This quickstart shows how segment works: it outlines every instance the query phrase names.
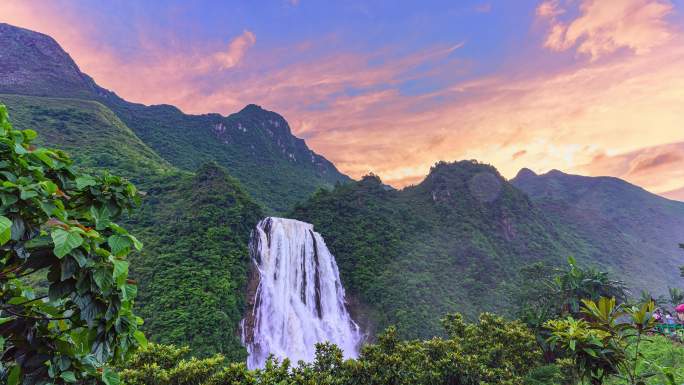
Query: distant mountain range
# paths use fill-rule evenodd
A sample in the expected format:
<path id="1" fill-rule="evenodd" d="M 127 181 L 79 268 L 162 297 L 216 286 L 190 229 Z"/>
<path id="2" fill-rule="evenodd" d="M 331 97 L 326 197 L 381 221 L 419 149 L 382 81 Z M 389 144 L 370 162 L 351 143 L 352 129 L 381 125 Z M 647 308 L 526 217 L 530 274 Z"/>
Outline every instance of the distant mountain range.
<path id="1" fill-rule="evenodd" d="M 684 203 L 667 199 L 617 178 L 609 177 L 590 177 L 568 174 L 555 170 L 539 176 L 527 169 L 522 169 L 510 183 L 524 191 L 557 227 L 565 229 L 575 237 L 574 243 L 582 247 L 587 258 L 612 270 L 620 276 L 624 277 L 636 287 L 647 288 L 660 293 L 666 293 L 668 286 L 677 286 L 682 282 L 678 267 L 684 264 L 684 255 L 677 245 L 684 242 Z"/>
<path id="2" fill-rule="evenodd" d="M 639 295 L 638 290 L 647 289 L 659 294 L 666 293 L 668 288 L 681 286 L 679 266 L 684 264 L 684 252 L 677 247 L 684 239 L 684 203 L 668 200 L 616 178 L 598 178 L 570 175 L 555 171 L 539 176 L 525 168 L 509 183 L 492 166 L 471 161 L 450 163 L 439 162 L 421 184 L 397 191 L 385 189 L 377 177 L 366 177 L 362 181 L 338 187 L 330 192 L 320 192 L 294 210 L 292 217 L 313 223 L 335 255 L 352 298 L 352 311 L 371 329 L 396 324 L 403 337 L 427 337 L 439 331 L 438 315 L 455 310 L 474 316 L 483 310 L 510 311 L 510 301 L 506 291 L 515 283 L 517 271 L 527 264 L 541 261 L 553 266 L 563 264 L 568 256 L 574 256 L 583 264 L 598 266 L 613 273 L 614 278 L 623 280 Z"/>
<path id="3" fill-rule="evenodd" d="M 284 117 L 251 104 L 233 115 L 188 115 L 169 105 L 146 106 L 126 101 L 95 83 L 50 36 L 0 23 L 0 103 L 6 104 L 16 127 L 37 129 L 41 143 L 67 150 L 82 168 L 96 172 L 108 170 L 128 177 L 147 193 L 142 208 L 127 219 L 133 232 L 145 242 L 145 250 L 132 258 L 131 272 L 140 282 L 139 313 L 146 318 L 145 328 L 154 341 L 190 346 L 197 355 L 219 352 L 236 361 L 245 357 L 239 340 L 238 323 L 245 310 L 247 277 L 250 264 L 247 247 L 250 231 L 261 217 L 270 214 L 286 215 L 315 224 L 336 258 L 354 316 L 369 333 L 394 323 L 403 337 L 431 336 L 440 331 L 438 319 L 446 312 L 460 311 L 471 317 L 483 310 L 510 311 L 507 288 L 516 283 L 518 269 L 539 260 L 556 266 L 573 254 L 581 264 L 600 265 L 636 288 L 664 293 L 669 286 L 682 286 L 678 267 L 684 264 L 684 253 L 676 245 L 684 241 L 684 203 L 665 199 L 619 179 L 576 176 L 554 171 L 539 176 L 526 168 L 508 182 L 494 167 L 473 161 L 439 162 L 421 184 L 400 190 L 389 188 L 373 175 L 354 182 L 292 134 Z"/>

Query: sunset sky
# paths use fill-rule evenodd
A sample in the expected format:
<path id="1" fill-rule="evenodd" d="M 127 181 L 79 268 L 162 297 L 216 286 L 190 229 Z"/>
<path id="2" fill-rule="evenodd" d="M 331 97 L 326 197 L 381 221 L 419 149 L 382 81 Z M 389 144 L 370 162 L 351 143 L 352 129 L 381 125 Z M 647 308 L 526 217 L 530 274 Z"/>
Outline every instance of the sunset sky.
<path id="1" fill-rule="evenodd" d="M 684 200 L 684 0 L 668 0 L 332 1 L 296 0 L 250 1 L 1 0 L 0 21 L 52 35 L 97 83 L 129 100 L 149 104 L 174 104 L 189 113 L 218 112 L 229 115 L 251 102 L 284 115 L 295 133 L 353 178 L 374 171 L 386 182 L 398 187 L 420 181 L 437 160 L 477 159 L 495 165 L 506 177 L 513 177 L 520 168 L 528 167 L 540 173 L 554 168 L 582 175 L 615 175 L 657 193 Z"/>

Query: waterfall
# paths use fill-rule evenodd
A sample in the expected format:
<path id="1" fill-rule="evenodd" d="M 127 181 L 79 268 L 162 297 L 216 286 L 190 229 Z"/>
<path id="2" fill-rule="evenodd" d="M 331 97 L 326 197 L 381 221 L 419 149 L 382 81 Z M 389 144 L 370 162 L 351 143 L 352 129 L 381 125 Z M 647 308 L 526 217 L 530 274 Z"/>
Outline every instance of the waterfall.
<path id="1" fill-rule="evenodd" d="M 310 363 L 314 359 L 316 343 L 328 341 L 340 347 L 347 358 L 356 357 L 362 337 L 359 329 L 349 315 L 345 305 L 345 294 L 334 257 L 327 248 L 321 235 L 315 232 L 311 224 L 291 219 L 269 217 L 261 220 L 252 234 L 250 245 L 250 254 L 257 269 L 259 282 L 253 300 L 253 308 L 242 323 L 242 338 L 249 354 L 247 363 L 249 368 L 263 367 L 269 354 L 273 354 L 280 359 L 287 357 L 295 364 L 299 359 Z"/>

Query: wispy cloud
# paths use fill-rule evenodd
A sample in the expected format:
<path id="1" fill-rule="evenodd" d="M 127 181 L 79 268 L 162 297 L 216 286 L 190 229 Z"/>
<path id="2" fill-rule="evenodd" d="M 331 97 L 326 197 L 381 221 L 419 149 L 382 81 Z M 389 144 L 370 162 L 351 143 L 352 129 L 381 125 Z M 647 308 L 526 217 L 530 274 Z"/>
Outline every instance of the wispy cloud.
<path id="1" fill-rule="evenodd" d="M 680 189 L 684 189 L 684 142 L 680 142 L 643 148 L 622 154 L 610 155 L 599 153 L 588 163 L 578 168 L 583 172 L 593 175 L 610 175 L 619 177 L 641 186 L 646 186 L 651 190 L 658 193 L 666 193 Z"/>
<path id="2" fill-rule="evenodd" d="M 227 69 L 235 66 L 243 59 L 248 49 L 256 43 L 256 36 L 252 32 L 245 30 L 241 35 L 235 38 L 229 43 L 227 51 L 223 52 L 218 52 L 214 54 L 214 59 L 219 65 L 220 69 Z"/>
<path id="3" fill-rule="evenodd" d="M 564 21 L 559 17 L 567 12 L 559 0 L 548 0 L 541 3 L 536 10 L 537 16 L 549 20 L 550 28 L 545 46 L 553 50 L 562 51 L 574 48 L 581 54 L 586 54 L 595 59 L 602 55 L 612 53 L 621 48 L 627 48 L 639 54 L 648 52 L 653 48 L 662 44 L 672 37 L 672 31 L 665 19 L 673 10 L 673 5 L 667 0 L 623 0 L 617 1 L 595 0 L 583 0 L 579 2 L 579 16 L 569 21 Z M 572 5 L 576 1 L 566 1 L 566 6 Z"/>

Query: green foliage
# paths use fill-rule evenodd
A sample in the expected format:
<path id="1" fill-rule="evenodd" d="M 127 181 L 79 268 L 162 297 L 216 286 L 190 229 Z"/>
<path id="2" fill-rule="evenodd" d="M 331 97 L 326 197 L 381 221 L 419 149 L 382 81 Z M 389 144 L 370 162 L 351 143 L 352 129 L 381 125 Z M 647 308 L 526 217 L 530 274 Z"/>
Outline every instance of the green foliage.
<path id="1" fill-rule="evenodd" d="M 538 342 L 544 353 L 546 362 L 553 362 L 558 358 L 552 348 L 547 342 L 551 332 L 545 326 L 548 320 L 559 319 L 570 316 L 581 317 L 580 306 L 583 300 L 588 299 L 597 301 L 602 297 L 614 297 L 625 298 L 627 292 L 623 283 L 611 279 L 608 273 L 600 271 L 592 267 L 585 268 L 578 266 L 574 258 L 569 258 L 566 266 L 558 268 L 552 268 L 542 263 L 535 263 L 521 268 L 519 281 L 509 289 L 516 309 L 515 315 L 529 326 L 535 333 Z"/>
<path id="2" fill-rule="evenodd" d="M 323 236 L 336 258 L 351 304 L 352 315 L 367 331 L 395 324 L 401 338 L 427 338 L 442 333 L 437 315 L 458 309 L 471 320 L 482 310 L 508 313 L 512 307 L 507 294 L 520 266 L 536 260 L 546 261 L 553 266 L 559 263 L 556 256 L 568 254 L 547 228 L 547 224 L 522 193 L 506 182 L 493 167 L 472 161 L 438 163 L 422 184 L 397 191 L 387 187 L 375 176 L 368 176 L 356 183 L 338 186 L 332 191 L 321 190 L 288 216 L 312 223 Z"/>
<path id="3" fill-rule="evenodd" d="M 523 384 L 528 385 L 564 385 L 566 377 L 559 366 L 552 364 L 537 367 L 532 369 L 524 379 Z"/>
<path id="4" fill-rule="evenodd" d="M 70 383 L 98 379 L 113 385 L 118 382 L 118 375 L 103 365 L 109 362 L 122 362 L 131 349 L 146 342 L 138 327 L 143 321 L 132 313 L 136 284 L 127 278 L 128 263 L 125 259 L 130 247 L 116 250 L 110 246 L 113 239 L 120 239 L 139 250 L 141 243 L 115 222 L 124 211 L 139 203 L 139 196 L 134 186 L 122 179 L 108 174 L 90 176 L 76 172 L 70 159 L 62 151 L 33 146 L 32 141 L 37 136 L 35 131 L 12 129 L 5 107 L 0 105 L 0 322 L 1 378 L 10 384 Z M 23 278 L 47 270 L 48 294 L 40 296 Z"/>
<path id="5" fill-rule="evenodd" d="M 684 347 L 680 344 L 674 343 L 668 338 L 664 336 L 653 336 L 643 341 L 639 348 L 641 357 L 638 363 L 636 371 L 637 376 L 644 378 L 645 383 L 649 385 L 677 385 L 684 382 Z M 615 378 L 608 382 L 610 384 L 627 384 L 625 380 L 619 378 Z M 631 344 L 628 349 L 628 354 L 633 355 L 635 347 Z"/>
<path id="6" fill-rule="evenodd" d="M 565 270 L 559 270 L 553 281 L 553 293 L 559 301 L 564 311 L 573 314 L 577 314 L 580 309 L 580 302 L 587 299 L 592 300 L 597 300 L 603 297 L 612 297 L 623 301 L 627 296 L 627 290 L 623 282 L 610 279 L 609 273 L 597 269 L 593 267 L 583 268 L 579 267 L 574 258 L 570 257 L 568 261 L 569 268 Z"/>
<path id="7" fill-rule="evenodd" d="M 625 359 L 618 346 L 616 350 L 616 342 L 608 332 L 594 328 L 585 320 L 569 318 L 548 321 L 546 325 L 552 332 L 549 342 L 553 349 L 560 349 L 573 358 L 573 363 L 577 378 L 589 380 L 592 384 L 601 384 L 605 378 L 617 372 L 617 364 Z"/>
<path id="8" fill-rule="evenodd" d="M 541 356 L 531 333 L 524 325 L 516 321 L 511 322 L 490 314 L 483 314 L 476 324 L 465 323 L 461 315 L 449 315 L 442 321 L 449 337 L 409 341 L 399 339 L 395 329 L 391 328 L 379 336 L 377 344 L 365 345 L 358 359 L 345 361 L 339 348 L 329 344 L 318 344 L 314 362 L 292 366 L 287 359 L 282 362 L 270 359 L 263 370 L 246 370 L 244 363 L 223 365 L 221 355 L 201 360 L 182 358 L 186 350 L 152 344 L 137 353 L 122 372 L 123 379 L 130 385 L 175 385 L 198 384 L 221 385 L 251 384 L 270 385 L 341 385 L 364 384 L 370 385 L 403 384 L 419 385 L 446 384 L 478 385 L 499 384 L 518 385 L 540 362 Z M 537 373 L 535 378 L 558 378 L 557 373 Z"/>
<path id="9" fill-rule="evenodd" d="M 219 370 L 223 363 L 224 358 L 220 355 L 204 359 L 191 358 L 184 359 L 188 352 L 189 348 L 177 348 L 173 346 L 160 345 L 151 343 L 146 347 L 138 350 L 121 368 L 121 378 L 126 385 L 154 385 L 189 384 L 195 385 L 205 384 L 212 375 Z"/>
<path id="10" fill-rule="evenodd" d="M 670 287 L 668 290 L 670 304 L 674 307 L 684 302 L 684 293 L 683 289 Z"/>
<path id="11" fill-rule="evenodd" d="M 145 321 L 144 329 L 154 342 L 190 346 L 194 355 L 204 357 L 220 352 L 230 360 L 243 360 L 246 353 L 239 339 L 238 325 L 245 313 L 245 293 L 250 261 L 247 245 L 250 233 L 262 215 L 260 208 L 243 190 L 236 180 L 227 175 L 226 171 L 215 164 L 206 164 L 193 175 L 178 174 L 172 177 L 164 176 L 148 183 L 155 186 L 148 189 L 142 208 L 131 219 L 131 227 L 136 229 L 147 245 L 146 250 L 132 261 L 132 275 L 140 281 L 139 312 Z"/>
<path id="12" fill-rule="evenodd" d="M 643 384 L 643 380 L 652 375 L 638 372 L 638 366 L 643 357 L 639 349 L 644 337 L 653 330 L 655 323 L 652 313 L 654 309 L 654 303 L 650 302 L 639 306 L 617 306 L 615 298 L 602 297 L 598 302 L 583 299 L 582 319 L 567 318 L 550 320 L 544 325 L 552 332 L 549 341 L 552 349 L 557 349 L 573 360 L 574 378 L 585 380 L 592 384 L 602 384 L 611 377 L 620 377 L 632 385 Z"/>
<path id="13" fill-rule="evenodd" d="M 559 268 L 551 268 L 542 263 L 536 263 L 520 268 L 520 279 L 511 290 L 513 301 L 517 309 L 517 315 L 535 329 L 547 320 L 569 315 L 576 316 L 580 314 L 580 308 L 583 300 L 588 299 L 597 301 L 602 297 L 613 297 L 623 301 L 627 298 L 628 292 L 623 282 L 611 279 L 609 273 L 601 271 L 593 267 L 580 267 L 574 258 L 570 257 L 567 261 L 567 265 Z"/>
<path id="14" fill-rule="evenodd" d="M 111 169 L 134 180 L 145 193 L 141 208 L 126 217 L 125 223 L 147 246 L 143 252 L 132 256 L 128 268 L 132 276 L 140 281 L 139 297 L 136 301 L 136 311 L 147 320 L 142 327 L 153 341 L 189 346 L 196 356 L 206 356 L 220 352 L 231 360 L 241 360 L 246 353 L 239 341 L 237 328 L 244 311 L 244 291 L 249 262 L 246 244 L 251 230 L 263 212 L 245 192 L 240 184 L 219 167 L 205 164 L 196 174 L 177 170 L 160 157 L 137 137 L 111 110 L 99 103 L 90 101 L 9 95 L 0 95 L 0 99 L 10 102 L 13 115 L 22 128 L 40 124 L 41 140 L 66 149 L 75 154 L 75 164 L 82 170 L 96 174 Z M 107 243 L 115 253 L 136 249 L 125 237 L 113 237 Z M 75 181 L 82 186 L 93 183 L 90 179 L 80 178 Z"/>

